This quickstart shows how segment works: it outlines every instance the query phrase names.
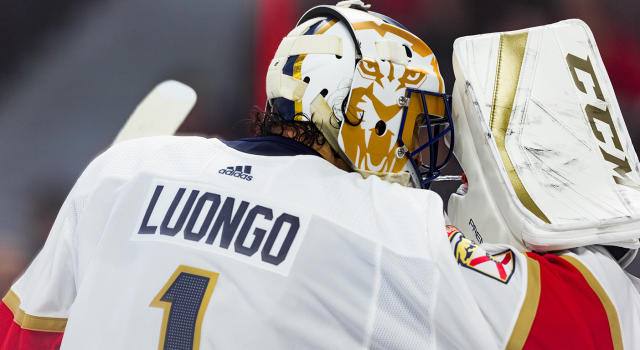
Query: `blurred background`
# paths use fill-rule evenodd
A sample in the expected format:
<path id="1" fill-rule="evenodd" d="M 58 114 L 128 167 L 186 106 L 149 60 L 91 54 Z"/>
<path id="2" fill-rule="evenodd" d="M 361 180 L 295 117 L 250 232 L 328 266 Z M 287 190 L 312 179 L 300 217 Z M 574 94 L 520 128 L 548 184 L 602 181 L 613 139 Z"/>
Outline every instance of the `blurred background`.
<path id="1" fill-rule="evenodd" d="M 181 81 L 193 87 L 200 96 L 196 106 L 181 129 L 181 133 L 198 133 L 232 139 L 249 135 L 248 123 L 253 106 L 264 107 L 264 79 L 266 68 L 279 41 L 294 25 L 305 10 L 322 2 L 306 0 L 126 0 L 68 0 L 46 1 L 2 1 L 0 16 L 0 184 L 0 296 L 4 293 L 41 247 L 64 198 L 85 166 L 109 145 L 136 105 L 156 83 L 169 78 Z M 581 18 L 592 28 L 637 150 L 640 143 L 640 2 L 613 0 L 484 0 L 372 0 L 373 9 L 397 20 L 428 43 L 436 54 L 449 92 L 453 85 L 451 59 L 453 39 L 465 35 L 519 29 L 569 18 Z M 640 259 L 636 260 L 629 270 L 640 276 Z M 460 172 L 454 163 L 449 172 Z M 441 192 L 453 189 L 441 186 Z"/>

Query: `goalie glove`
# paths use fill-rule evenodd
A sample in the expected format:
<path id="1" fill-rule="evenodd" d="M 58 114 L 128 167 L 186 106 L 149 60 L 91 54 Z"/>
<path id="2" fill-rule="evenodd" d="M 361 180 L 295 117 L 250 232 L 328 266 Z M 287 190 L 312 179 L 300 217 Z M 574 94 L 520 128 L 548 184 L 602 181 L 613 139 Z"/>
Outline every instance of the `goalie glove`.
<path id="1" fill-rule="evenodd" d="M 599 244 L 635 249 L 639 248 L 640 225 L 640 166 L 602 60 L 589 27 L 581 20 L 567 20 L 554 24 L 506 33 L 496 33 L 459 38 L 454 44 L 454 68 L 456 79 L 453 95 L 453 118 L 457 131 L 455 154 L 468 178 L 468 193 L 452 194 L 448 206 L 448 212 L 454 225 L 472 231 L 487 242 L 511 244 L 521 249 L 547 251 Z"/>

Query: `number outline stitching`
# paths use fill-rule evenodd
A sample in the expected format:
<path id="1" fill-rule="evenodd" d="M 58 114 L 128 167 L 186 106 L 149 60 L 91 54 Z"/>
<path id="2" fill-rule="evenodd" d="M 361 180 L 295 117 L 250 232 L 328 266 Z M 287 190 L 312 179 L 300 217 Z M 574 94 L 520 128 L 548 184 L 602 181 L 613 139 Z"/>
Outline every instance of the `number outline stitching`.
<path id="1" fill-rule="evenodd" d="M 210 278 L 204 293 L 199 307 L 195 325 L 193 332 L 193 350 L 199 349 L 201 329 L 203 318 L 219 276 L 219 273 L 214 272 L 185 265 L 179 265 L 168 280 L 157 294 L 149 305 L 151 307 L 163 309 L 163 317 L 160 336 L 158 346 L 159 350 L 164 349 L 167 326 L 171 309 L 173 303 L 168 301 L 161 300 L 168 290 L 176 281 L 179 276 L 183 273 L 185 273 Z"/>

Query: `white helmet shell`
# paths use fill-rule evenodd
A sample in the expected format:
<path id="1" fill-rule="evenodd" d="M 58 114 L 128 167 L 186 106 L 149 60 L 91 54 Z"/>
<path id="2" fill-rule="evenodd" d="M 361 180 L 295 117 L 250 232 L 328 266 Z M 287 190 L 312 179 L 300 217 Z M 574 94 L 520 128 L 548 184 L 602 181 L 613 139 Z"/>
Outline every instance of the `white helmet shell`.
<path id="1" fill-rule="evenodd" d="M 396 22 L 383 16 L 360 9 L 330 6 L 318 6 L 308 11 L 294 30 L 282 41 L 270 66 L 267 77 L 267 92 L 270 108 L 289 120 L 312 121 L 319 127 L 334 150 L 355 170 L 366 176 L 374 174 L 389 180 L 417 187 L 424 187 L 425 179 L 434 175 L 437 170 L 433 165 L 426 168 L 431 172 L 427 175 L 420 174 L 418 153 L 452 130 L 448 97 L 444 93 L 444 82 L 440 74 L 435 56 L 427 45 Z M 419 128 L 430 135 L 424 144 L 419 142 Z M 432 124 L 437 126 L 434 132 L 431 128 Z"/>

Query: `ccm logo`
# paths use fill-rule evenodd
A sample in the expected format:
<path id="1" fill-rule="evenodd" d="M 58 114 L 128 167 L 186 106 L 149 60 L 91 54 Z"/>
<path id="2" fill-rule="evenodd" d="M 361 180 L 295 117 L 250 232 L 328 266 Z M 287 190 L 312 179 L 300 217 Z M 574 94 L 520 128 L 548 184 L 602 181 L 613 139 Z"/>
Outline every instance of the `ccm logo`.
<path id="1" fill-rule="evenodd" d="M 586 104 L 585 111 L 593 133 L 596 138 L 600 143 L 599 147 L 605 161 L 609 162 L 616 166 L 613 170 L 613 177 L 616 183 L 636 188 L 638 186 L 627 176 L 631 169 L 628 159 L 625 154 L 608 108 L 606 105 L 604 110 L 597 107 L 596 104 Z M 606 103 L 591 62 L 589 56 L 586 60 L 568 53 L 566 57 L 566 61 L 570 70 L 575 86 L 582 92 L 591 98 L 593 102 L 601 101 Z M 609 130 L 611 137 L 605 138 L 602 131 L 597 127 L 596 120 L 600 121 L 601 128 L 607 127 Z M 578 78 L 577 69 L 589 75 L 590 81 Z M 623 160 L 611 154 L 613 152 L 625 155 Z M 585 86 L 588 85 L 589 89 Z"/>

